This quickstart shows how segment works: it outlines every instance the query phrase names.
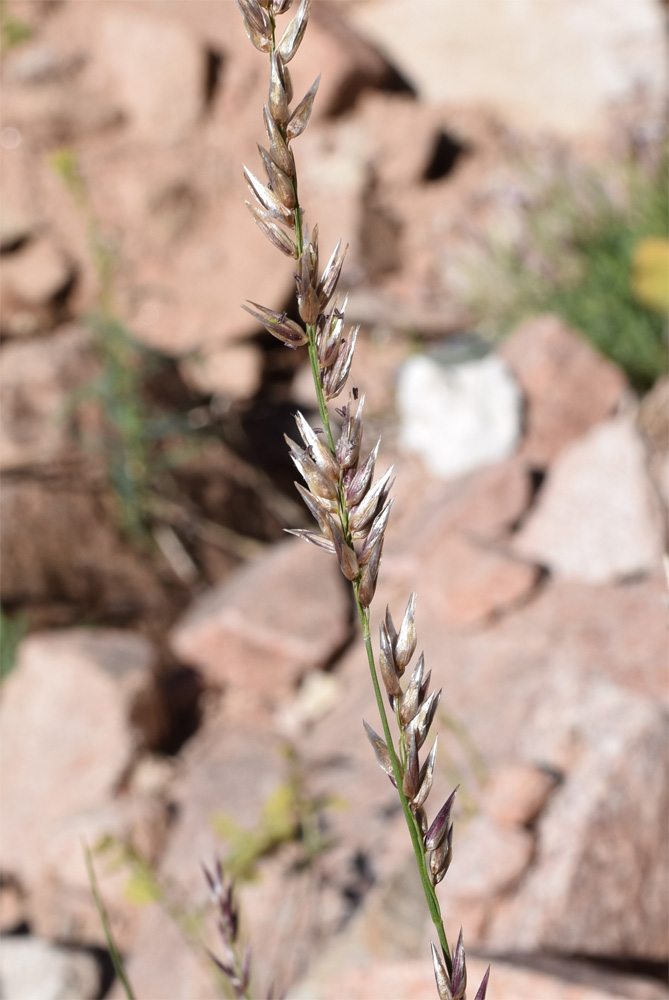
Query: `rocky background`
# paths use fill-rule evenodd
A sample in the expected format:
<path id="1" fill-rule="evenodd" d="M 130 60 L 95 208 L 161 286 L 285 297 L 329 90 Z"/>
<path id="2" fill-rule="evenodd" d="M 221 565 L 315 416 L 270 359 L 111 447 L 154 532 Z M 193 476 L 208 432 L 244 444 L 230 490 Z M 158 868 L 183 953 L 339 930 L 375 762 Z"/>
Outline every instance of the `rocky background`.
<path id="1" fill-rule="evenodd" d="M 427 948 L 430 931 L 401 813 L 363 735 L 362 716 L 375 725 L 372 691 L 344 580 L 329 557 L 282 532 L 305 523 L 282 442 L 296 409 L 313 406 L 305 357 L 261 334 L 239 304 L 247 298 L 291 310 L 291 269 L 259 235 L 245 211 L 241 162 L 254 165 L 267 72 L 229 0 L 13 0 L 2 7 L 1 405 L 3 670 L 0 995 L 10 1000 L 85 1000 L 119 996 L 81 848 L 91 847 L 103 897 L 136 994 L 141 1000 L 203 1000 L 227 995 L 202 947 L 218 948 L 200 864 L 220 855 L 237 879 L 259 998 L 273 982 L 293 1000 L 420 1000 L 436 995 Z M 662 569 L 669 506 L 667 383 L 655 369 L 615 364 L 559 315 L 526 316 L 501 343 L 492 266 L 509 245 L 533 261 L 536 206 L 562 183 L 578 208 L 579 178 L 595 170 L 619 200 L 624 164 L 652 171 L 664 142 L 665 6 L 655 0 L 317 1 L 293 74 L 297 94 L 323 73 L 312 125 L 296 143 L 302 196 L 327 253 L 340 236 L 351 243 L 344 274 L 351 320 L 362 323 L 353 379 L 367 395 L 367 446 L 383 431 L 382 461 L 396 465 L 397 482 L 375 614 L 389 602 L 396 618 L 417 589 L 419 646 L 442 689 L 437 802 L 460 783 L 453 865 L 440 891 L 450 937 L 465 929 L 472 983 L 492 959 L 494 1000 L 657 1000 L 668 995 L 667 584 Z"/>

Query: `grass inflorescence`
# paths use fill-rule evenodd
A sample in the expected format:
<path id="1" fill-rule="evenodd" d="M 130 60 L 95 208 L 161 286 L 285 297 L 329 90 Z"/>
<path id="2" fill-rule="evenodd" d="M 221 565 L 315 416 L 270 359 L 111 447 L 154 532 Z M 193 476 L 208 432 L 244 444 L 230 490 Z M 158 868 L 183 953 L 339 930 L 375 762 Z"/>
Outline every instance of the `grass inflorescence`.
<path id="1" fill-rule="evenodd" d="M 321 269 L 317 224 L 310 228 L 299 200 L 297 167 L 291 143 L 308 127 L 319 80 L 294 104 L 289 65 L 303 40 L 313 0 L 302 0 L 284 30 L 278 35 L 278 20 L 292 6 L 292 0 L 237 0 L 250 41 L 269 61 L 269 96 L 263 108 L 267 147 L 258 146 L 265 180 L 261 180 L 247 167 L 243 168 L 253 201 L 247 203 L 253 219 L 273 245 L 293 262 L 299 322 L 268 306 L 250 302 L 245 308 L 273 335 L 291 349 L 307 348 L 321 425 L 314 429 L 300 412 L 296 418 L 300 442 L 286 438 L 290 455 L 304 483 L 295 484 L 315 522 L 315 530 L 297 529 L 291 532 L 335 557 L 344 576 L 351 584 L 381 724 L 382 736 L 365 722 L 366 731 L 379 765 L 397 790 L 415 855 L 418 872 L 439 944 L 431 947 L 439 1000 L 464 1000 L 466 987 L 465 955 L 462 932 L 452 950 L 448 945 L 436 890 L 451 863 L 453 828 L 451 816 L 455 790 L 429 822 L 425 806 L 432 787 L 437 749 L 437 740 L 421 762 L 421 752 L 430 734 L 441 692 L 429 692 L 430 677 L 421 654 L 412 666 L 406 683 L 402 679 L 418 647 L 415 623 L 416 594 L 411 595 L 398 629 L 388 609 L 381 623 L 377 659 L 370 632 L 370 608 L 376 589 L 385 534 L 391 509 L 392 467 L 375 480 L 379 442 L 366 454 L 363 449 L 363 398 L 354 387 L 337 411 L 338 426 L 327 408 L 347 387 L 358 330 L 345 327 L 346 298 L 339 300 L 337 288 L 347 248 L 338 243 Z M 244 995 L 248 980 L 233 954 L 224 964 Z M 484 1000 L 489 976 L 487 972 L 474 1000 Z M 222 876 L 210 877 L 210 885 L 222 886 Z"/>

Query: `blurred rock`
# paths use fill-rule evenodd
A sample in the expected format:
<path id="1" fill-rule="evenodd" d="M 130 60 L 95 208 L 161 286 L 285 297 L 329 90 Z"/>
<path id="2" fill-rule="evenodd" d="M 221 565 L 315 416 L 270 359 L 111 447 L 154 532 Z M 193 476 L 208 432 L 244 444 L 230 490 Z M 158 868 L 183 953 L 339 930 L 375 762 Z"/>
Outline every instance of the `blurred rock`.
<path id="1" fill-rule="evenodd" d="M 214 348 L 180 362 L 180 370 L 186 383 L 199 393 L 218 396 L 230 401 L 245 401 L 254 396 L 260 388 L 262 378 L 263 358 L 261 351 L 254 343 L 228 345 L 218 350 Z"/>
<path id="2" fill-rule="evenodd" d="M 649 470 L 655 486 L 665 506 L 669 509 L 669 377 L 664 377 L 658 381 L 652 390 L 645 396 L 640 405 L 637 420 L 637 424 L 647 448 Z"/>
<path id="3" fill-rule="evenodd" d="M 106 938 L 92 894 L 84 854 L 84 845 L 91 851 L 96 877 L 118 948 L 125 950 L 133 946 L 147 890 L 141 881 L 146 871 L 155 869 L 165 845 L 170 816 L 168 801 L 158 796 L 132 797 L 122 796 L 108 804 L 74 813 L 52 828 L 36 868 L 36 877 L 30 886 L 30 904 L 31 926 L 37 934 L 50 939 L 106 947 Z"/>
<path id="4" fill-rule="evenodd" d="M 508 762 L 494 770 L 483 791 L 481 804 L 483 811 L 501 826 L 525 826 L 534 822 L 545 806 L 556 783 L 555 778 L 546 771 L 533 766 L 519 762 Z"/>
<path id="5" fill-rule="evenodd" d="M 105 833 L 127 840 L 150 857 L 167 822 L 164 809 L 112 803 L 138 748 L 162 736 L 163 722 L 151 671 L 153 653 L 145 639 L 127 632 L 77 630 L 36 634 L 20 643 L 17 665 L 3 686 L 2 717 L 5 770 L 0 791 L 3 815 L 3 868 L 28 894 L 32 923 L 60 940 L 91 940 L 101 945 L 105 940 L 88 887 L 82 851 L 82 836 L 92 848 Z M 117 889 L 112 905 L 123 896 Z"/>
<path id="6" fill-rule="evenodd" d="M 430 471 L 444 478 L 451 478 L 506 458 L 514 451 L 520 435 L 521 400 L 515 381 L 502 361 L 491 355 L 481 360 L 443 366 L 426 356 L 417 356 L 409 360 L 400 371 L 397 399 L 400 417 L 400 441 L 403 447 L 420 455 Z"/>
<path id="7" fill-rule="evenodd" d="M 404 190 L 424 182 L 436 153 L 442 132 L 442 116 L 437 109 L 426 105 L 407 93 L 369 92 L 362 97 L 358 111 L 359 127 L 364 136 L 376 182 L 386 191 L 395 188 Z M 411 135 L 411 142 L 397 142 L 398 135 Z"/>
<path id="8" fill-rule="evenodd" d="M 585 678 L 606 679 L 624 693 L 633 693 L 661 704 L 669 704 L 666 665 L 666 582 L 660 574 L 620 586 L 593 587 L 574 581 L 547 582 L 524 606 L 481 629 L 467 631 L 450 627 L 434 609 L 429 616 L 423 613 L 420 592 L 416 620 L 420 648 L 425 650 L 426 665 L 435 671 L 434 684 L 445 684 L 445 706 L 467 730 L 468 738 L 489 764 L 514 757 L 539 767 L 552 766 L 535 747 L 524 748 L 523 734 L 546 690 L 550 690 L 551 679 L 572 670 Z M 402 606 L 392 602 L 391 611 L 401 614 Z"/>
<path id="9" fill-rule="evenodd" d="M 605 583 L 658 569 L 665 542 L 663 520 L 658 500 L 647 474 L 643 445 L 632 423 L 625 417 L 599 424 L 564 451 L 554 463 L 537 503 L 516 537 L 514 548 L 520 554 L 550 568 L 556 574 L 593 583 Z"/>
<path id="10" fill-rule="evenodd" d="M 24 896 L 15 880 L 0 876 L 0 934 L 11 934 L 27 923 L 27 910 Z"/>
<path id="11" fill-rule="evenodd" d="M 389 577 L 392 582 L 403 582 L 405 589 L 410 590 L 414 579 L 421 578 L 421 605 L 424 601 L 426 615 L 442 614 L 449 623 L 466 626 L 472 626 L 510 609 L 528 597 L 538 580 L 538 567 L 510 557 L 503 552 L 477 543 L 455 534 L 433 536 L 424 547 L 414 547 L 413 554 L 389 565 Z"/>
<path id="12" fill-rule="evenodd" d="M 104 8 L 101 33 L 97 41 L 99 58 L 113 79 L 123 108 L 129 115 L 132 123 L 143 137 L 164 144 L 182 138 L 197 122 L 204 111 L 206 99 L 206 65 L 205 50 L 183 25 L 162 12 L 155 13 L 135 5 L 108 5 Z"/>
<path id="13" fill-rule="evenodd" d="M 531 871 L 513 897 L 494 914 L 486 937 L 488 947 L 515 950 L 630 958 L 666 962 L 669 937 L 669 919 L 666 906 L 669 872 L 657 859 L 665 858 L 669 849 L 669 811 L 666 745 L 668 720 L 666 708 L 600 680 L 586 680 L 569 670 L 552 678 L 521 737 L 526 749 L 569 776 L 554 792 L 537 825 L 538 845 Z"/>
<path id="14" fill-rule="evenodd" d="M 344 280 L 347 284 L 364 269 L 364 200 L 368 185 L 368 173 L 363 129 L 357 119 L 348 117 L 337 121 L 311 125 L 300 139 L 300 196 L 306 206 L 314 205 L 314 214 L 309 217 L 310 226 L 317 222 L 319 227 L 319 242 L 324 263 L 328 260 L 337 242 L 341 239 L 343 245 L 348 244 Z"/>
<path id="15" fill-rule="evenodd" d="M 153 690 L 151 646 L 140 636 L 116 630 L 77 630 L 36 634 L 20 643 L 17 665 L 3 686 L 2 714 L 4 770 L 1 790 L 3 809 L 3 869 L 33 890 L 44 875 L 43 865 L 56 829 L 84 811 L 97 809 L 112 799 L 139 746 L 156 735 L 156 719 L 160 713 Z"/>
<path id="16" fill-rule="evenodd" d="M 55 81 L 60 81 L 75 73 L 85 61 L 85 54 L 63 53 L 55 45 L 41 42 L 38 37 L 10 51 L 7 55 L 7 80 L 11 83 L 37 85 L 41 86 Z"/>
<path id="17" fill-rule="evenodd" d="M 148 1000 L 164 1000 L 168 997 L 172 1000 L 220 1000 L 221 993 L 220 982 L 216 976 L 213 965 L 203 948 L 194 947 L 186 939 L 176 920 L 158 904 L 152 904 L 142 909 L 131 945 L 132 951 L 124 957 L 124 965 L 127 977 L 137 995 Z M 108 995 L 110 1000 L 126 1000 L 127 994 L 117 979 Z M 217 943 L 213 939 L 212 943 L 214 951 Z"/>
<path id="18" fill-rule="evenodd" d="M 309 26 L 309 42 L 300 48 L 299 55 L 291 69 L 296 92 L 300 97 L 321 72 L 322 77 L 314 113 L 319 117 L 332 117 L 353 107 L 360 95 L 366 91 L 384 87 L 393 83 L 394 68 L 381 49 L 370 42 L 368 35 L 359 33 L 350 26 L 348 18 L 334 5 L 316 5 L 312 10 Z"/>
<path id="19" fill-rule="evenodd" d="M 81 621 L 82 612 L 94 618 L 103 615 L 118 620 L 157 610 L 165 596 L 164 581 L 173 589 L 177 584 L 157 555 L 151 565 L 141 551 L 120 537 L 114 498 L 90 484 L 73 485 L 67 470 L 35 479 L 7 479 L 0 495 L 3 529 L 0 540 L 3 567 L 1 599 L 10 604 L 38 605 L 54 602 L 70 606 L 70 615 Z"/>
<path id="20" fill-rule="evenodd" d="M 97 133 L 103 133 L 119 124 L 121 117 L 118 105 L 107 100 L 104 93 L 90 91 L 70 82 L 63 84 L 47 84 L 38 88 L 30 86 L 7 86 L 2 89 L 5 106 L 5 120 L 7 124 L 17 129 L 23 139 L 29 138 L 31 143 L 41 148 L 65 145 L 85 140 Z"/>
<path id="21" fill-rule="evenodd" d="M 375 0 L 348 4 L 346 10 L 352 25 L 386 52 L 401 73 L 415 86 L 422 98 L 430 102 L 470 103 L 493 108 L 505 122 L 527 130 L 554 131 L 573 136 L 588 136 L 600 129 L 609 109 L 633 99 L 640 89 L 645 95 L 649 114 L 659 117 L 664 101 L 666 53 L 661 8 L 651 0 L 643 0 L 631 6 L 622 0 L 595 0 L 585 7 L 576 0 L 544 0 L 540 7 L 529 0 L 484 0 L 475 7 L 452 0 L 436 6 L 429 0 L 421 0 L 412 7 L 412 17 L 407 20 L 403 3 Z M 567 80 L 561 68 L 568 62 L 572 69 Z"/>
<path id="22" fill-rule="evenodd" d="M 0 371 L 0 468 L 6 472 L 52 462 L 72 451 L 74 428 L 79 425 L 83 410 L 76 416 L 71 411 L 76 392 L 98 375 L 98 368 L 91 345 L 90 334 L 83 329 L 68 327 L 44 339 L 7 343 L 2 347 Z"/>
<path id="23" fill-rule="evenodd" d="M 6 196 L 0 203 L 0 253 L 5 253 L 15 250 L 34 233 L 34 222 L 27 213 L 7 202 Z"/>
<path id="24" fill-rule="evenodd" d="M 627 386 L 624 374 L 614 364 L 597 354 L 583 338 L 569 328 L 556 316 L 549 315 L 526 321 L 501 347 L 499 352 L 511 368 L 519 382 L 526 401 L 524 437 L 521 446 L 521 454 L 531 465 L 542 468 L 548 465 L 564 447 L 612 413 L 623 397 Z"/>
<path id="25" fill-rule="evenodd" d="M 384 551 L 384 572 L 395 573 L 397 565 L 406 566 L 406 573 L 415 573 L 417 553 L 429 552 L 435 540 L 455 533 L 478 543 L 503 545 L 511 530 L 522 518 L 531 501 L 531 480 L 524 463 L 514 458 L 485 468 L 445 483 L 428 475 L 420 462 L 402 460 L 397 481 L 397 499 L 387 532 L 388 543 Z"/>
<path id="26" fill-rule="evenodd" d="M 30 243 L 4 260 L 0 287 L 2 306 L 0 313 L 0 327 L 4 335 L 17 336 L 34 334 L 53 325 L 63 308 L 63 297 L 74 278 L 75 271 L 70 260 L 51 243 L 44 238 Z"/>
<path id="27" fill-rule="evenodd" d="M 379 962 L 367 962 L 350 965 L 340 953 L 338 965 L 333 963 L 325 974 L 313 973 L 288 992 L 287 1000 L 371 1000 L 387 1000 L 400 997 L 404 1000 L 424 1000 L 434 994 L 436 987 L 427 949 L 424 958 L 401 961 L 389 959 Z M 494 995 L 495 1000 L 619 1000 L 624 997 L 640 1000 L 662 1000 L 667 995 L 664 986 L 647 979 L 625 975 L 613 977 L 594 971 L 587 976 L 590 982 L 575 981 L 573 969 L 567 964 L 564 968 L 564 978 L 500 961 L 493 961 L 488 996 Z M 485 973 L 488 963 L 468 953 L 467 959 L 468 992 L 473 996 Z"/>
<path id="28" fill-rule="evenodd" d="M 79 1000 L 97 1000 L 101 986 L 101 970 L 98 962 L 92 954 L 52 944 L 33 936 L 4 937 L 0 951 L 0 995 L 15 1000 L 70 1000 L 75 997 Z"/>
<path id="29" fill-rule="evenodd" d="M 249 563 L 230 576 L 226 583 L 195 601 L 172 634 L 171 644 L 174 652 L 181 660 L 201 670 L 211 683 L 225 685 L 253 695 L 263 703 L 275 704 L 292 691 L 300 676 L 308 670 L 328 663 L 345 642 L 349 633 L 349 612 L 344 582 L 335 559 L 300 540 L 279 543 L 265 556 Z"/>

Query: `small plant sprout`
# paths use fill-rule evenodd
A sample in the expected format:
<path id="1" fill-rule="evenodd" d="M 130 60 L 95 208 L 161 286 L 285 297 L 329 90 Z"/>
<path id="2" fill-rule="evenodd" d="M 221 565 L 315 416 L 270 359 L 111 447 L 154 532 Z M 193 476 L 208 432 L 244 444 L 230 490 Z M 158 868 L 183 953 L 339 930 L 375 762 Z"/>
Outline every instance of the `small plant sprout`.
<path id="1" fill-rule="evenodd" d="M 251 302 L 246 308 L 270 333 L 292 349 L 307 347 L 323 433 L 318 433 L 299 412 L 296 419 L 299 441 L 286 438 L 290 454 L 303 482 L 296 487 L 315 521 L 315 530 L 295 529 L 292 533 L 332 554 L 352 587 L 381 723 L 382 736 L 365 722 L 366 732 L 379 764 L 397 790 L 415 854 L 418 871 L 439 944 L 433 946 L 433 965 L 440 1000 L 464 1000 L 466 987 L 465 954 L 462 933 L 453 951 L 448 946 L 436 890 L 451 862 L 453 843 L 452 811 L 454 791 L 429 822 L 426 809 L 434 775 L 437 741 L 421 761 L 421 752 L 428 739 L 441 692 L 429 692 L 430 679 L 421 653 L 413 664 L 417 643 L 415 622 L 416 594 L 411 595 L 398 629 L 388 609 L 380 626 L 378 667 L 372 644 L 369 611 L 377 584 L 385 533 L 391 508 L 392 468 L 374 479 L 379 443 L 366 454 L 363 449 L 363 398 L 354 387 L 337 411 L 342 423 L 336 437 L 327 405 L 342 395 L 348 381 L 358 329 L 345 326 L 346 300 L 340 301 L 337 288 L 347 248 L 339 242 L 321 269 L 317 224 L 309 228 L 299 201 L 297 168 L 291 144 L 308 127 L 319 80 L 295 104 L 289 66 L 303 39 L 312 0 L 302 0 L 282 33 L 277 33 L 277 20 L 291 8 L 292 0 L 236 0 L 250 42 L 270 59 L 268 97 L 263 109 L 267 146 L 259 146 L 265 182 L 243 168 L 253 201 L 246 203 L 256 224 L 275 247 L 293 261 L 300 323 L 271 308 Z M 239 982 L 243 997 L 244 971 L 230 959 L 223 964 L 231 982 Z M 388 698 L 398 733 L 394 738 L 385 705 Z M 488 982 L 487 972 L 474 1000 L 484 1000 Z"/>

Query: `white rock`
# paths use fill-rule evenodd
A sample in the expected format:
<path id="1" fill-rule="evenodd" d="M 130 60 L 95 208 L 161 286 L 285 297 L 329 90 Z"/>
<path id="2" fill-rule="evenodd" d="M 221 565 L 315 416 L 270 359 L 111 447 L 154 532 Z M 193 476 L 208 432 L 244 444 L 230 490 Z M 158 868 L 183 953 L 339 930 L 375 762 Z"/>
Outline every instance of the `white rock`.
<path id="1" fill-rule="evenodd" d="M 517 385 L 504 362 L 495 355 L 446 367 L 421 354 L 411 359 L 401 369 L 398 385 L 398 405 L 400 416 L 400 441 L 403 447 L 420 455 L 431 472 L 443 478 L 455 477 L 506 458 L 514 451 L 521 432 L 521 396 Z"/>
<path id="2" fill-rule="evenodd" d="M 11 936 L 3 938 L 0 954 L 0 996 L 17 1000 L 71 1000 L 75 997 L 79 1000 L 92 1000 L 99 995 L 100 983 L 100 973 L 97 961 L 89 954 L 59 947 L 31 936 Z"/>
<path id="3" fill-rule="evenodd" d="M 621 578 L 658 569 L 664 546 L 664 531 L 661 509 L 647 474 L 643 445 L 632 423 L 623 417 L 600 424 L 562 452 L 554 464 L 536 507 L 517 537 L 515 551 L 550 568 L 554 573 L 595 584 L 612 582 Z"/>
<path id="4" fill-rule="evenodd" d="M 413 0 L 409 17 L 406 0 L 368 0 L 346 5 L 349 20 L 368 38 L 377 43 L 426 100 L 489 106 L 517 127 L 558 129 L 566 134 L 588 134 L 602 127 L 607 109 L 642 90 L 656 111 L 663 107 L 666 75 L 666 47 L 661 6 L 654 0 L 534 0 L 476 0 L 475 4 L 454 0 Z"/>

